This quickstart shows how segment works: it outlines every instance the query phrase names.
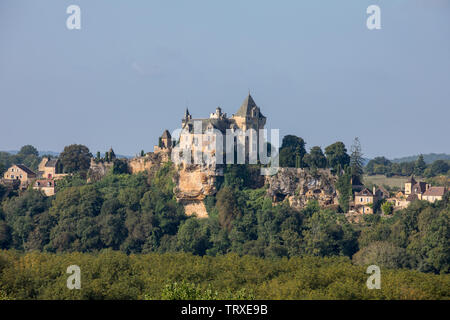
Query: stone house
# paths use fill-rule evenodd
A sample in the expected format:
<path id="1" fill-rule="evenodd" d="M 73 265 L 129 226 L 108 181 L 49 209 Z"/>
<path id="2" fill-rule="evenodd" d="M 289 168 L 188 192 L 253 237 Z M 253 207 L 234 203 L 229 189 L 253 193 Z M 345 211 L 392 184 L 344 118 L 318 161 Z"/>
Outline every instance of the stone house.
<path id="1" fill-rule="evenodd" d="M 357 213 L 366 214 L 372 214 L 374 213 L 373 208 L 374 203 L 376 202 L 376 198 L 372 192 L 367 188 L 365 188 L 359 192 L 355 193 L 354 200 L 354 206 L 353 210 L 357 212 Z"/>
<path id="2" fill-rule="evenodd" d="M 24 165 L 22 164 L 18 164 L 11 166 L 4 174 L 4 179 L 7 180 L 19 180 L 20 182 L 21 188 L 26 188 L 29 184 L 31 180 L 36 178 L 37 177 L 36 173 Z"/>
<path id="3" fill-rule="evenodd" d="M 431 202 L 435 202 L 437 200 L 442 200 L 444 195 L 447 191 L 446 187 L 430 187 L 423 193 L 422 197 L 422 201 L 423 200 Z"/>
<path id="4" fill-rule="evenodd" d="M 39 180 L 35 180 L 33 184 L 33 189 L 43 191 L 46 196 L 53 196 L 55 193 L 55 180 L 53 179 L 37 179 Z"/>
<path id="5" fill-rule="evenodd" d="M 49 158 L 47 157 L 43 157 L 38 167 L 38 174 L 39 178 L 44 179 L 59 179 L 67 175 L 68 174 L 63 174 L 62 171 L 63 167 L 61 162 L 58 158 L 54 159 Z"/>

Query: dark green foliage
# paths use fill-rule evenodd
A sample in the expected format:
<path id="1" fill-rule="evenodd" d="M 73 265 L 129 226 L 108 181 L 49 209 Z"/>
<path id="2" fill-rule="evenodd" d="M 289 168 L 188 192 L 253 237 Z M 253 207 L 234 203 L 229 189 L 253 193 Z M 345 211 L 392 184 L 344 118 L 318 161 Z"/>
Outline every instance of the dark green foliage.
<path id="1" fill-rule="evenodd" d="M 33 156 L 38 157 L 39 155 L 39 153 L 37 149 L 31 145 L 26 145 L 22 147 L 21 146 L 20 152 L 19 150 L 18 155 L 22 157 Z"/>
<path id="2" fill-rule="evenodd" d="M 24 251 L 73 252 L 96 252 L 107 248 L 121 251 L 128 254 L 134 253 L 167 252 L 181 251 L 203 256 L 216 256 L 233 252 L 241 255 L 274 258 L 314 255 L 322 257 L 333 256 L 351 257 L 360 250 L 355 259 L 359 264 L 378 259 L 386 264 L 413 268 L 428 272 L 449 273 L 449 196 L 437 203 L 415 202 L 407 209 L 394 214 L 388 220 L 375 214 L 365 218 L 362 226 L 349 224 L 343 215 L 320 207 L 317 201 L 310 201 L 302 211 L 294 210 L 287 201 L 274 206 L 267 196 L 267 191 L 261 183 L 258 166 L 230 166 L 225 169 L 224 181 L 219 185 L 217 194 L 208 196 L 204 201 L 210 215 L 208 219 L 200 219 L 185 216 L 182 205 L 176 201 L 174 193 L 174 167 L 168 162 L 150 176 L 146 174 L 117 174 L 111 171 L 102 180 L 88 184 L 80 175 L 74 175 L 58 181 L 58 193 L 49 198 L 34 190 L 28 190 L 19 196 L 13 195 L 5 196 L 0 211 L 0 247 Z M 339 192 L 342 211 L 347 210 L 351 192 L 349 168 L 338 179 L 337 187 Z M 384 247 L 374 242 L 390 242 L 394 247 Z"/>
<path id="3" fill-rule="evenodd" d="M 313 169 L 324 168 L 328 167 L 327 166 L 327 160 L 320 147 L 319 146 L 315 146 L 311 148 L 310 153 L 305 155 L 303 159 L 303 160 L 307 166 Z"/>
<path id="4" fill-rule="evenodd" d="M 90 159 L 92 155 L 89 150 L 86 146 L 82 145 L 73 144 L 65 147 L 63 152 L 60 155 L 60 160 L 63 165 L 64 171 L 67 173 L 81 172 L 85 172 L 89 169 L 90 165 Z"/>
<path id="5" fill-rule="evenodd" d="M 228 186 L 226 186 L 220 190 L 217 195 L 216 209 L 218 213 L 219 222 L 221 226 L 229 231 L 231 230 L 233 220 L 241 214 L 238 205 L 236 197 L 237 197 L 236 192 Z"/>
<path id="6" fill-rule="evenodd" d="M 364 227 L 358 240 L 361 251 L 355 259 L 359 261 L 379 261 L 391 266 L 414 268 L 425 272 L 448 273 L 450 268 L 450 208 L 448 192 L 445 199 L 434 204 L 423 201 L 415 201 L 406 209 L 395 212 L 393 218 L 376 220 Z M 389 248 L 379 243 L 388 242 L 395 247 Z"/>
<path id="7" fill-rule="evenodd" d="M 299 137 L 292 135 L 286 135 L 283 139 L 281 147 L 279 153 L 279 165 L 282 167 L 300 167 L 302 168 L 306 166 L 303 161 L 303 157 L 306 155 L 305 143 L 303 139 Z"/>
<path id="8" fill-rule="evenodd" d="M 127 160 L 119 159 L 114 159 L 113 164 L 113 168 L 112 170 L 114 174 L 124 174 L 128 173 L 128 165 L 126 161 Z"/>
<path id="9" fill-rule="evenodd" d="M 347 150 L 343 142 L 337 142 L 325 148 L 325 154 L 328 162 L 328 166 L 334 170 L 334 172 L 339 173 L 343 170 L 349 165 L 350 161 L 350 157 L 347 153 Z"/>
<path id="10" fill-rule="evenodd" d="M 423 155 L 420 155 L 418 159 L 416 160 L 414 168 L 414 175 L 418 176 L 422 176 L 426 168 L 426 164 L 424 160 Z"/>
<path id="11" fill-rule="evenodd" d="M 338 177 L 336 184 L 336 189 L 339 193 L 338 202 L 339 200 L 339 205 L 341 209 L 344 213 L 348 212 L 349 208 L 349 202 L 351 201 L 352 197 L 352 192 L 351 175 L 348 169 L 346 172 Z"/>

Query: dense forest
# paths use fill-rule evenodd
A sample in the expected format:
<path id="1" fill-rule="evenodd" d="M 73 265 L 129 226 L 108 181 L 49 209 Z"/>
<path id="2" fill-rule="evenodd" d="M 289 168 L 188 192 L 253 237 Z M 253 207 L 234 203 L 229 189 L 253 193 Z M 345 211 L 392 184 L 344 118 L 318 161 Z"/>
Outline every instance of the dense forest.
<path id="1" fill-rule="evenodd" d="M 95 252 L 105 248 L 120 250 L 128 254 L 139 253 L 183 251 L 202 256 L 207 255 L 213 256 L 232 252 L 241 255 L 248 254 L 260 257 L 329 256 L 345 256 L 354 259 L 355 263 L 367 264 L 373 261 L 392 268 L 410 268 L 432 273 L 448 273 L 450 264 L 449 240 L 450 220 L 450 202 L 448 194 L 444 200 L 433 203 L 419 201 L 387 218 L 377 214 L 366 216 L 364 223 L 355 225 L 348 222 L 344 216 L 329 209 L 322 209 L 313 200 L 301 211 L 294 210 L 285 203 L 273 207 L 264 187 L 254 188 L 250 177 L 258 172 L 257 168 L 242 166 L 228 166 L 216 195 L 207 197 L 205 201 L 210 217 L 204 220 L 186 216 L 181 205 L 175 201 L 172 179 L 173 168 L 169 162 L 151 177 L 146 174 L 131 175 L 110 173 L 100 181 L 88 184 L 76 175 L 67 178 L 58 186 L 59 190 L 53 198 L 46 197 L 38 191 L 30 189 L 19 196 L 9 196 L 5 193 L 0 214 L 0 248 L 28 251 L 36 250 L 51 252 Z"/>
<path id="2" fill-rule="evenodd" d="M 418 201 L 388 216 L 377 214 L 365 216 L 360 224 L 349 223 L 344 214 L 332 209 L 320 208 L 316 201 L 310 201 L 303 210 L 294 210 L 285 202 L 274 206 L 259 178 L 259 166 L 229 165 L 224 168 L 224 176 L 217 180 L 217 193 L 204 199 L 210 217 L 203 219 L 186 216 L 183 208 L 174 197 L 173 164 L 167 163 L 155 172 L 130 175 L 114 168 L 102 180 L 87 183 L 85 173 L 76 171 L 58 182 L 56 196 L 48 197 L 31 188 L 19 194 L 0 185 L 0 249 L 5 250 L 0 253 L 0 296 L 7 298 L 172 298 L 178 294 L 199 297 L 210 294 L 209 298 L 274 298 L 278 299 L 321 298 L 442 298 L 449 296 L 450 246 L 450 198 L 448 192 L 443 200 L 433 203 Z M 338 179 L 338 185 L 348 183 L 351 175 L 363 173 L 354 157 L 355 149 L 350 156 L 341 142 L 326 148 L 325 154 L 320 150 L 304 154 L 299 138 L 291 136 L 280 151 L 280 161 L 295 160 L 285 166 L 304 166 L 310 171 L 325 165 L 340 173 L 344 164 L 347 169 Z M 65 282 L 56 282 L 65 275 L 65 264 L 79 264 L 90 270 L 91 288 L 80 293 L 70 293 L 63 289 Z M 364 289 L 364 266 L 376 264 L 386 271 L 386 291 L 375 293 Z M 167 271 L 167 275 L 150 273 L 154 268 Z M 140 274 L 147 264 L 149 273 Z M 402 280 L 408 284 L 398 286 Z M 195 264 L 188 272 L 189 264 Z"/>
<path id="3" fill-rule="evenodd" d="M 108 249 L 98 253 L 73 253 L 55 254 L 34 252 L 23 254 L 12 251 L 0 251 L 0 299 L 165 299 L 169 300 L 260 299 L 450 299 L 450 275 L 437 275 L 408 270 L 381 269 L 381 290 L 369 290 L 366 285 L 368 277 L 365 267 L 354 265 L 346 257 L 300 257 L 276 259 L 264 259 L 248 255 L 227 254 L 215 257 L 205 256 L 201 257 L 186 253 L 157 253 L 130 255 Z M 66 268 L 74 263 L 81 268 L 81 290 L 68 290 L 66 284 L 69 276 L 66 272 Z"/>

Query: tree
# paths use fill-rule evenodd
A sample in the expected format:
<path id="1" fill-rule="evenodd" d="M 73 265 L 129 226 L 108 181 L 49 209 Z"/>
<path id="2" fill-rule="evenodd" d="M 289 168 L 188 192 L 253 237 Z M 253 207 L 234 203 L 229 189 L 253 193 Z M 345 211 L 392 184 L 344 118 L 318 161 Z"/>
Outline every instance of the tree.
<path id="1" fill-rule="evenodd" d="M 229 186 L 224 186 L 217 194 L 217 198 L 216 207 L 218 212 L 219 222 L 222 227 L 228 230 L 231 230 L 233 220 L 240 215 L 240 211 L 236 199 L 236 195 L 234 191 Z"/>
<path id="2" fill-rule="evenodd" d="M 394 268 L 401 268 L 410 267 L 411 262 L 410 261 L 411 259 L 404 248 L 400 248 L 389 242 L 383 241 L 378 241 L 371 243 L 368 247 L 363 248 L 359 251 L 353 256 L 353 260 L 355 264 L 364 265 L 369 265 L 374 264 L 379 266 L 393 269 Z"/>
<path id="3" fill-rule="evenodd" d="M 370 175 L 379 174 L 385 174 L 391 171 L 391 165 L 393 165 L 390 160 L 384 157 L 375 157 L 374 159 L 370 160 L 367 164 L 365 168 L 366 173 Z"/>
<path id="4" fill-rule="evenodd" d="M 305 155 L 303 159 L 306 164 L 311 168 L 325 168 L 327 164 L 327 162 L 326 158 L 323 153 L 321 148 L 319 146 L 315 146 L 311 148 L 310 153 Z"/>
<path id="5" fill-rule="evenodd" d="M 304 167 L 303 158 L 306 153 L 305 144 L 304 140 L 302 138 L 292 135 L 286 135 L 283 139 L 279 154 L 280 167 Z"/>
<path id="6" fill-rule="evenodd" d="M 393 204 L 390 202 L 387 201 L 385 202 L 381 205 L 381 208 L 383 212 L 385 215 L 389 215 L 392 214 L 393 210 Z"/>
<path id="7" fill-rule="evenodd" d="M 350 163 L 351 175 L 353 179 L 357 179 L 361 182 L 362 182 L 363 170 L 364 165 L 363 164 L 363 155 L 361 149 L 361 145 L 358 137 L 356 137 L 351 147 Z"/>
<path id="8" fill-rule="evenodd" d="M 351 175 L 347 170 L 346 172 L 338 177 L 336 184 L 336 188 L 339 194 L 338 199 L 339 205 L 341 209 L 346 214 L 349 210 L 349 203 L 351 200 L 353 195 L 352 192 Z"/>
<path id="9" fill-rule="evenodd" d="M 126 161 L 121 159 L 114 159 L 113 164 L 113 170 L 112 170 L 114 174 L 124 174 L 128 173 L 128 165 Z"/>
<path id="10" fill-rule="evenodd" d="M 446 174 L 450 168 L 450 166 L 446 161 L 442 160 L 437 160 L 433 162 L 425 171 L 429 169 L 430 172 L 428 177 L 431 177 L 443 174 Z"/>
<path id="11" fill-rule="evenodd" d="M 414 175 L 418 176 L 422 176 L 426 167 L 426 163 L 425 163 L 423 155 L 421 154 L 418 158 L 415 163 L 414 170 Z"/>
<path id="12" fill-rule="evenodd" d="M 350 157 L 347 153 L 347 150 L 343 142 L 339 141 L 325 148 L 325 153 L 329 167 L 333 169 L 337 173 L 338 173 L 350 164 Z"/>
<path id="13" fill-rule="evenodd" d="M 84 172 L 88 170 L 90 166 L 90 160 L 92 155 L 87 147 L 83 145 L 74 144 L 65 147 L 63 152 L 60 155 L 60 161 L 62 162 L 65 173 L 71 173 L 81 171 L 79 172 Z"/>
<path id="14" fill-rule="evenodd" d="M 31 155 L 37 157 L 39 156 L 39 152 L 38 151 L 34 146 L 30 145 L 26 145 L 22 147 L 18 153 L 18 156 L 24 157 L 24 158 Z"/>

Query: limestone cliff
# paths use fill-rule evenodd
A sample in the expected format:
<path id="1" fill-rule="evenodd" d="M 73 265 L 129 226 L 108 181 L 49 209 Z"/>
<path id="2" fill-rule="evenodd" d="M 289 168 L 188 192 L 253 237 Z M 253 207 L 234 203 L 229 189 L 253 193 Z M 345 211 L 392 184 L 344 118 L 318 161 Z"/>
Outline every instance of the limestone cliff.
<path id="1" fill-rule="evenodd" d="M 216 192 L 215 185 L 216 174 L 215 171 L 208 167 L 199 165 L 180 165 L 174 178 L 175 186 L 174 192 L 177 199 L 184 206 L 186 215 L 191 215 L 195 213 L 200 218 L 209 216 L 203 201 L 207 195 L 211 195 Z"/>
<path id="2" fill-rule="evenodd" d="M 317 199 L 321 207 L 332 205 L 337 203 L 337 195 L 335 187 L 336 177 L 331 174 L 330 170 L 321 170 L 311 171 L 298 168 L 280 168 L 278 174 L 271 176 L 266 176 L 266 183 L 268 186 L 267 194 L 271 197 L 274 203 L 287 199 L 292 206 L 297 209 L 302 209 L 310 199 Z"/>
<path id="3" fill-rule="evenodd" d="M 132 159 L 128 161 L 128 165 L 130 173 L 134 174 L 147 171 L 147 172 L 151 173 L 157 170 L 163 162 L 167 162 L 168 160 L 166 156 L 160 153 L 148 153 L 142 157 L 137 157 Z"/>

